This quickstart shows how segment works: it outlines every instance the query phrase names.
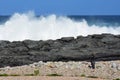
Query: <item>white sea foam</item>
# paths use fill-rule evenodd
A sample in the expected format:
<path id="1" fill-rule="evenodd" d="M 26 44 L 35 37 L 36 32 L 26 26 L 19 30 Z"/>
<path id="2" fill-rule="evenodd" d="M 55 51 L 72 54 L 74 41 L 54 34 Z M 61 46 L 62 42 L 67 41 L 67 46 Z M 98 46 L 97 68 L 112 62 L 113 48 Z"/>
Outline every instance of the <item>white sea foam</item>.
<path id="1" fill-rule="evenodd" d="M 64 16 L 60 16 L 58 17 L 55 15 L 51 15 L 44 17 L 45 16 L 35 17 L 35 16 L 33 12 L 28 12 L 30 13 L 26 13 L 22 14 L 16 13 L 7 21 L 3 24 L 0 25 L 0 40 L 11 40 L 9 41 L 17 40 L 15 41 L 28 39 L 37 40 L 42 40 L 53 39 L 57 39 L 63 37 L 73 36 L 75 37 L 79 35 L 85 36 L 95 34 L 107 33 L 116 34 L 120 34 L 120 27 L 116 27 L 116 28 L 113 27 L 99 26 L 94 25 L 90 26 L 88 24 L 85 20 L 81 21 L 75 21 L 69 18 Z"/>

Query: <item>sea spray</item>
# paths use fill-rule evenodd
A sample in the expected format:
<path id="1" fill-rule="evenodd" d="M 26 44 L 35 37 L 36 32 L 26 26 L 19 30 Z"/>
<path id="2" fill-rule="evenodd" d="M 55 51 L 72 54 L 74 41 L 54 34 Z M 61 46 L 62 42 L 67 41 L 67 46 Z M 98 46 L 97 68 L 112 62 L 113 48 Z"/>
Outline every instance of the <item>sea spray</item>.
<path id="1" fill-rule="evenodd" d="M 34 40 L 38 40 L 57 39 L 62 37 L 66 37 L 71 36 L 75 37 L 79 35 L 85 36 L 95 34 L 107 33 L 116 34 L 120 34 L 120 27 L 112 27 L 93 25 L 89 26 L 86 20 L 78 21 L 76 21 L 68 17 L 62 16 L 58 16 L 54 15 L 44 16 L 36 17 L 34 13 L 35 12 L 29 12 L 27 13 L 22 13 L 24 14 L 16 13 L 8 20 L 3 24 L 0 25 L 0 40 L 7 40 L 14 41 L 29 39 Z"/>

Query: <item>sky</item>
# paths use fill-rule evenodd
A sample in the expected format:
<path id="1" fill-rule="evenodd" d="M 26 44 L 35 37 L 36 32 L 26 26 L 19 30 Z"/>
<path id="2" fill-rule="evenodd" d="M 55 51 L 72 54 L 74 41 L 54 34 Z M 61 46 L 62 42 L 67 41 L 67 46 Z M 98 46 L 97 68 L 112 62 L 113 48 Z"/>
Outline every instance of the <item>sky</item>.
<path id="1" fill-rule="evenodd" d="M 34 11 L 36 15 L 47 15 L 51 14 L 64 15 L 120 15 L 120 0 L 0 0 L 0 15 L 11 15 L 17 12 L 18 13 L 25 13 L 29 11 Z"/>

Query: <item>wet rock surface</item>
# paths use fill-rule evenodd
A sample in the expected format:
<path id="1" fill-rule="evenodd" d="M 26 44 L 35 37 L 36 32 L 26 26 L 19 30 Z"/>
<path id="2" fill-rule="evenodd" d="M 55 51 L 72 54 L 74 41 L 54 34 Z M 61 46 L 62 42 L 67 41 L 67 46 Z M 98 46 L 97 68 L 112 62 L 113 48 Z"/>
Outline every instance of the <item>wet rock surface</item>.
<path id="1" fill-rule="evenodd" d="M 29 40 L 19 41 L 12 41 L 14 42 L 5 41 L 1 40 L 0 43 L 0 67 L 11 66 L 17 66 L 29 64 L 40 61 L 45 61 L 43 62 L 50 61 L 83 61 L 81 60 L 89 61 L 92 55 L 94 55 L 96 61 L 107 60 L 120 60 L 120 35 L 104 34 L 100 34 L 102 35 L 90 35 L 86 37 L 79 36 L 75 39 L 74 37 L 64 37 L 60 39 L 55 40 L 51 40 L 43 41 L 42 40 L 38 41 Z"/>

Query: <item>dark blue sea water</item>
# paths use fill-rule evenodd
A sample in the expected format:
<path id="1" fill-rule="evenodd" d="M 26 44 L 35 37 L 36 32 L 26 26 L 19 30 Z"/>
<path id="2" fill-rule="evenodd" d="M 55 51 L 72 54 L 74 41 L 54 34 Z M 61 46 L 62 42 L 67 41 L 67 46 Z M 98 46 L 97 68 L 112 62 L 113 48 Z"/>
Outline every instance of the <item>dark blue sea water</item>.
<path id="1" fill-rule="evenodd" d="M 104 26 L 109 26 L 107 27 L 112 26 L 114 27 L 117 26 L 115 27 L 120 26 L 120 16 L 67 16 L 74 20 L 78 21 L 82 20 L 86 20 L 87 21 L 89 25 L 93 25 Z"/>
<path id="2" fill-rule="evenodd" d="M 0 24 L 5 23 L 8 19 L 9 21 L 10 16 L 0 16 Z"/>

